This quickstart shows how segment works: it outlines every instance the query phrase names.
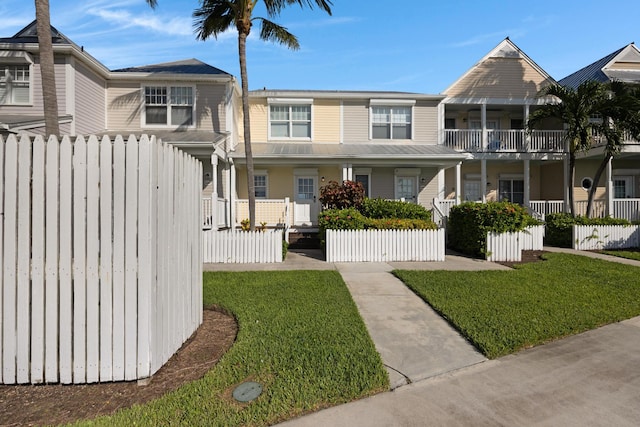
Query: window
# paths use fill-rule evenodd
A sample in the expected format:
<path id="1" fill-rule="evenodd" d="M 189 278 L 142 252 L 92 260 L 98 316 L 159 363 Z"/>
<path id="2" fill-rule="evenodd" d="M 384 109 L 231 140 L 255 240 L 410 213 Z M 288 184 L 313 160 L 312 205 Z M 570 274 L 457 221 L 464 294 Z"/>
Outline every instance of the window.
<path id="1" fill-rule="evenodd" d="M 30 104 L 30 67 L 27 65 L 0 65 L 0 104 Z"/>
<path id="2" fill-rule="evenodd" d="M 618 199 L 621 198 L 629 198 L 633 197 L 633 176 L 617 176 L 613 178 L 613 188 L 614 198 Z"/>
<path id="3" fill-rule="evenodd" d="M 499 179 L 499 201 L 508 201 L 513 203 L 522 204 L 524 203 L 524 181 L 521 179 Z"/>
<path id="4" fill-rule="evenodd" d="M 456 119 L 454 118 L 445 118 L 445 129 L 456 129 Z"/>
<path id="5" fill-rule="evenodd" d="M 364 196 L 367 197 L 371 197 L 370 194 L 370 184 L 369 186 L 370 179 L 370 175 L 368 174 L 356 174 L 355 177 L 355 182 L 357 182 L 361 183 L 364 189 Z"/>
<path id="6" fill-rule="evenodd" d="M 259 174 L 254 174 L 254 182 L 255 196 L 256 198 L 265 199 L 268 197 L 268 191 L 267 193 L 268 185 L 267 184 L 268 182 L 266 173 L 261 173 Z"/>
<path id="7" fill-rule="evenodd" d="M 408 106 L 372 106 L 372 127 L 371 131 L 372 139 L 412 139 L 412 107 Z"/>
<path id="8" fill-rule="evenodd" d="M 311 139 L 311 105 L 303 104 L 305 105 L 282 105 L 270 105 L 270 113 L 269 117 L 270 125 L 270 138 L 300 138 Z"/>
<path id="9" fill-rule="evenodd" d="M 149 86 L 145 88 L 145 124 L 150 125 L 173 126 L 193 126 L 193 87 L 182 87 L 174 86 L 170 87 L 162 86 Z"/>

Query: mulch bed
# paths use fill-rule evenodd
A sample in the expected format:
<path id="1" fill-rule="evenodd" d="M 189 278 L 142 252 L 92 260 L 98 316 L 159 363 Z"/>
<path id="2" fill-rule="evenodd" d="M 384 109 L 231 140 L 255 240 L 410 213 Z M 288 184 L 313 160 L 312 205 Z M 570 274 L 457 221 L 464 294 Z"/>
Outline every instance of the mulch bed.
<path id="1" fill-rule="evenodd" d="M 537 251 L 531 250 L 527 250 L 522 252 L 522 260 L 519 262 L 496 262 L 499 264 L 504 265 L 510 267 L 515 267 L 513 266 L 527 263 L 543 261 L 542 256 L 544 254 L 548 251 L 536 250 Z"/>
<path id="2" fill-rule="evenodd" d="M 137 381 L 82 385 L 0 385 L 0 426 L 49 425 L 67 423 L 113 413 L 117 410 L 150 401 L 178 388 L 184 384 L 201 378 L 213 367 L 234 342 L 237 332 L 237 324 L 233 317 L 219 311 L 207 309 L 203 314 L 203 323 L 177 353 L 152 377 L 147 385 L 138 385 Z"/>

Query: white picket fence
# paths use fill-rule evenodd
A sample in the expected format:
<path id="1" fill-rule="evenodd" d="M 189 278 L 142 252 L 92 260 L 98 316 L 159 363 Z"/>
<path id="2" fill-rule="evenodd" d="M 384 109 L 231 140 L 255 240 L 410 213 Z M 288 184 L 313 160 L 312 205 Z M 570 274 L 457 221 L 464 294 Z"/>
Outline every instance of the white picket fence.
<path id="1" fill-rule="evenodd" d="M 627 248 L 636 248 L 640 247 L 640 226 L 611 225 L 613 226 L 573 226 L 573 245 L 574 249 L 581 250 L 622 249 Z"/>
<path id="2" fill-rule="evenodd" d="M 283 261 L 282 250 L 283 234 L 283 230 L 253 231 L 227 230 L 221 231 L 207 230 L 203 232 L 203 262 L 208 263 L 279 263 Z"/>
<path id="3" fill-rule="evenodd" d="M 200 207 L 202 167 L 200 162 L 174 148 L 146 136 L 124 138 L 65 137 L 61 140 L 10 136 L 5 140 L 0 136 L 0 210 L 3 214 L 0 224 L 0 314 L 2 337 L 0 345 L 0 368 L 2 383 L 89 383 L 140 379 L 151 376 L 173 355 L 202 322 L 201 216 Z"/>
<path id="4" fill-rule="evenodd" d="M 542 225 L 528 227 L 524 230 L 519 232 L 497 233 L 490 232 L 487 236 L 487 260 L 492 262 L 499 261 L 504 261 L 517 262 L 522 260 L 522 250 L 543 250 L 544 228 Z"/>
<path id="5" fill-rule="evenodd" d="M 436 230 L 326 230 L 326 262 L 381 262 L 404 261 L 445 261 L 445 232 L 443 228 Z"/>

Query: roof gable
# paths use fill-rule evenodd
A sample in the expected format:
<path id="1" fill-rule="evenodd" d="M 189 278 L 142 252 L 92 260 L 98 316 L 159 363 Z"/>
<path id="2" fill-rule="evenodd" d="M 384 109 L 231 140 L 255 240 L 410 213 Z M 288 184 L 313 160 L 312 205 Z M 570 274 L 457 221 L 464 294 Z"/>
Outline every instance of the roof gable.
<path id="1" fill-rule="evenodd" d="M 498 98 L 521 99 L 533 97 L 545 86 L 554 82 L 550 75 L 532 60 L 508 38 L 506 38 L 466 72 L 443 92 L 449 97 L 464 98 Z"/>
<path id="2" fill-rule="evenodd" d="M 37 21 L 35 20 L 19 31 L 14 36 L 7 38 L 0 38 L 0 43 L 38 43 L 37 32 Z M 75 44 L 71 40 L 56 29 L 55 27 L 51 26 L 52 43 L 56 45 L 71 45 Z"/>

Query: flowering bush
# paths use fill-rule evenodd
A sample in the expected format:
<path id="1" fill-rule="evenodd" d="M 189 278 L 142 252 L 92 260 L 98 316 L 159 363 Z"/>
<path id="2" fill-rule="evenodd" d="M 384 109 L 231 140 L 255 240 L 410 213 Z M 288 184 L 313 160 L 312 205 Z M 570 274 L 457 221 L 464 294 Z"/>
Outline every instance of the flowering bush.
<path id="1" fill-rule="evenodd" d="M 325 208 L 326 209 L 341 209 L 353 207 L 359 208 L 363 201 L 364 197 L 364 188 L 361 183 L 352 181 L 344 181 L 341 185 L 336 181 L 330 181 L 328 184 L 320 188 L 320 201 Z"/>

